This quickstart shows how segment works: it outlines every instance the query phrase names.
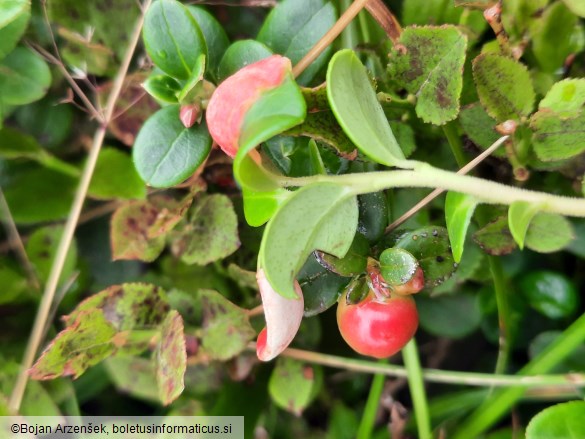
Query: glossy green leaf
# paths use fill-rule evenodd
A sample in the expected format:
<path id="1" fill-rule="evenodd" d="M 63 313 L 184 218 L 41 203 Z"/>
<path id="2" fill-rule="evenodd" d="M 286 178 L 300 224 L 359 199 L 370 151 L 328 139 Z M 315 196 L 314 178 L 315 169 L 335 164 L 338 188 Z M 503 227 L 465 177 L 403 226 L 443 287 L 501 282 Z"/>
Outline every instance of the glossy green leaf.
<path id="1" fill-rule="evenodd" d="M 171 104 L 176 104 L 178 101 L 177 95 L 181 89 L 180 84 L 173 78 L 163 74 L 155 75 L 149 76 L 147 80 L 142 85 L 149 94 L 159 101 Z"/>
<path id="2" fill-rule="evenodd" d="M 455 119 L 459 111 L 459 99 L 461 94 L 463 82 L 462 78 L 467 42 L 466 36 L 455 26 L 444 26 L 438 27 L 426 26 L 424 27 L 407 27 L 401 34 L 399 41 L 400 49 L 396 49 L 392 52 L 389 67 L 389 74 L 398 84 L 409 92 L 417 96 L 416 113 L 424 122 L 442 125 L 451 120 Z"/>
<path id="3" fill-rule="evenodd" d="M 244 204 L 244 214 L 247 223 L 254 227 L 258 227 L 264 224 L 273 216 L 276 211 L 288 198 L 293 193 L 283 188 L 278 188 L 272 191 L 260 192 L 256 192 L 244 187 L 242 191 Z"/>
<path id="4" fill-rule="evenodd" d="M 539 213 L 532 219 L 525 238 L 525 245 L 530 249 L 540 253 L 549 253 L 558 251 L 569 245 L 575 235 L 571 223 L 564 217 L 560 215 L 548 213 Z"/>
<path id="5" fill-rule="evenodd" d="M 146 14 L 143 31 L 144 44 L 150 57 L 158 67 L 166 73 L 180 79 L 187 79 L 191 74 L 192 69 L 199 55 L 203 54 L 207 56 L 207 47 L 201 29 L 187 8 L 176 0 L 158 0 L 152 4 Z"/>
<path id="6" fill-rule="evenodd" d="M 208 57 L 207 65 L 212 77 L 218 79 L 219 64 L 225 52 L 229 45 L 229 40 L 222 26 L 211 13 L 200 7 L 188 4 L 187 8 L 197 22 L 206 42 Z"/>
<path id="7" fill-rule="evenodd" d="M 179 118 L 179 106 L 169 106 L 160 110 L 148 119 L 139 132 L 133 148 L 133 158 L 138 173 L 145 182 L 154 187 L 169 187 L 180 183 L 191 175 L 205 160 L 211 148 L 212 140 L 204 123 L 196 124 L 190 128 L 185 128 Z"/>
<path id="8" fill-rule="evenodd" d="M 82 318 L 81 316 L 96 310 L 102 310 L 106 321 L 110 323 L 116 331 L 126 331 L 134 329 L 149 329 L 162 323 L 167 316 L 170 309 L 167 296 L 164 290 L 154 284 L 140 283 L 126 283 L 118 285 L 113 285 L 100 292 L 93 295 L 84 300 L 68 315 L 62 318 L 68 327 L 75 326 L 76 322 Z"/>
<path id="9" fill-rule="evenodd" d="M 204 54 L 200 54 L 197 58 L 190 75 L 185 82 L 183 87 L 177 96 L 179 103 L 184 104 L 188 104 L 195 101 L 199 91 L 201 88 L 206 66 L 206 58 Z"/>
<path id="10" fill-rule="evenodd" d="M 454 192 L 448 192 L 445 203 L 445 211 L 446 223 L 452 248 L 453 257 L 458 264 L 461 260 L 468 228 L 473 214 L 478 202 L 476 198 L 465 194 Z"/>
<path id="11" fill-rule="evenodd" d="M 259 266 L 264 268 L 267 279 L 275 291 L 287 298 L 296 298 L 293 286 L 293 280 L 312 251 L 319 250 L 329 253 L 337 257 L 343 257 L 349 249 L 354 237 L 358 219 L 357 199 L 346 187 L 330 184 L 314 184 L 300 189 L 284 203 L 268 224 L 263 235 L 259 256 Z"/>
<path id="12" fill-rule="evenodd" d="M 577 439 L 585 436 L 585 423 L 582 422 L 585 415 L 585 401 L 572 401 L 558 404 L 557 404 L 542 411 L 533 418 L 528 425 L 526 432 L 526 439 Z"/>
<path id="13" fill-rule="evenodd" d="M 230 45 L 225 52 L 218 66 L 218 80 L 221 81 L 230 76 L 242 68 L 248 65 L 266 58 L 273 54 L 271 50 L 263 44 L 255 40 L 240 40 Z"/>
<path id="14" fill-rule="evenodd" d="M 322 266 L 332 272 L 341 276 L 350 277 L 365 272 L 367 264 L 367 258 L 370 248 L 367 239 L 359 233 L 356 233 L 349 249 L 343 258 L 338 258 L 329 254 L 319 251 L 314 252 L 317 260 Z"/>
<path id="15" fill-rule="evenodd" d="M 299 272 L 297 279 L 303 292 L 304 302 L 304 315 L 307 317 L 313 316 L 325 311 L 335 304 L 336 304 L 342 290 L 347 284 L 350 279 L 335 274 L 325 268 L 318 262 L 313 254 L 309 256 L 307 260 Z"/>
<path id="16" fill-rule="evenodd" d="M 30 378 L 39 380 L 52 379 L 61 376 L 72 376 L 76 379 L 90 367 L 100 362 L 114 353 L 116 349 L 114 338 L 117 333 L 116 329 L 107 321 L 102 310 L 95 309 L 80 313 L 72 324 L 58 334 L 56 338 L 50 343 L 30 370 Z"/>
<path id="17" fill-rule="evenodd" d="M 582 153 L 585 149 L 585 133 L 582 129 L 585 119 L 585 111 L 580 111 L 574 115 L 570 116 L 565 116 L 545 109 L 537 112 L 531 117 L 530 126 L 533 132 L 533 147 L 536 154 L 540 160 L 547 161 L 555 161 L 570 158 Z"/>
<path id="18" fill-rule="evenodd" d="M 31 5 L 29 0 L 5 0 L 0 3 L 0 61 L 14 49 L 26 30 L 31 16 Z"/>
<path id="19" fill-rule="evenodd" d="M 354 159 L 357 155 L 357 150 L 355 146 L 347 136 L 340 128 L 332 112 L 328 111 L 320 111 L 313 113 L 308 113 L 304 122 L 288 130 L 284 135 L 297 136 L 305 136 L 325 143 L 332 147 L 340 156 L 350 159 Z"/>
<path id="20" fill-rule="evenodd" d="M 395 165 L 405 158 L 394 136 L 370 82 L 365 68 L 352 50 L 343 50 L 336 53 L 330 61 L 327 73 L 327 92 L 330 105 L 339 123 L 347 135 L 363 153 L 375 161 L 390 166 Z"/>
<path id="21" fill-rule="evenodd" d="M 105 147 L 101 151 L 92 178 L 88 191 L 88 196 L 99 199 L 142 199 L 146 197 L 146 186 L 136 171 L 129 154 L 124 153 L 118 149 Z"/>
<path id="22" fill-rule="evenodd" d="M 520 289 L 530 305 L 533 308 L 550 319 L 559 319 L 572 316 L 577 310 L 580 302 L 578 293 L 574 283 L 564 275 L 560 273 L 549 271 L 537 271 L 525 275 L 521 278 L 519 283 Z"/>
<path id="23" fill-rule="evenodd" d="M 562 0 L 566 5 L 566 6 L 570 9 L 577 15 L 581 17 L 585 17 L 585 4 L 584 4 L 579 0 Z"/>
<path id="24" fill-rule="evenodd" d="M 337 18 L 335 8 L 330 2 L 322 0 L 284 0 L 273 9 L 266 19 L 258 35 L 257 40 L 265 44 L 275 52 L 287 56 L 295 65 L 308 52 L 335 23 Z M 308 84 L 324 66 L 332 51 L 328 47 L 298 78 L 300 84 Z"/>
<path id="25" fill-rule="evenodd" d="M 0 98 L 3 103 L 9 105 L 22 105 L 30 103 L 40 99 L 45 95 L 51 83 L 51 73 L 47 64 L 40 56 L 28 49 L 19 46 L 3 59 L 0 63 Z"/>
<path id="26" fill-rule="evenodd" d="M 417 259 L 409 252 L 401 248 L 390 248 L 385 250 L 381 253 L 379 258 L 380 268 L 380 272 L 386 283 L 393 286 L 402 285 L 411 280 L 419 266 Z"/>
<path id="27" fill-rule="evenodd" d="M 500 122 L 510 119 L 519 119 L 530 114 L 533 108 L 535 96 L 530 76 L 526 67 L 513 59 L 499 54 L 489 53 L 477 56 L 473 62 L 473 75 L 479 97 L 481 102 L 488 114 Z M 522 87 L 517 86 L 522 83 Z"/>
<path id="28" fill-rule="evenodd" d="M 73 123 L 73 106 L 65 104 L 60 104 L 57 100 L 49 98 L 38 101 L 30 105 L 19 107 L 15 114 L 16 119 L 21 129 L 32 135 L 44 146 L 48 148 L 56 148 L 61 146 L 67 139 L 71 132 Z"/>
<path id="29" fill-rule="evenodd" d="M 238 220 L 231 201 L 225 194 L 214 194 L 197 199 L 189 213 L 189 221 L 180 228 L 173 237 L 172 248 L 174 254 L 180 257 L 182 261 L 188 264 L 206 265 L 211 262 L 227 257 L 238 249 L 240 244 L 238 233 Z"/>
<path id="30" fill-rule="evenodd" d="M 237 355 L 241 352 L 246 349 L 248 342 L 255 338 L 256 332 L 250 324 L 247 311 L 233 304 L 218 292 L 211 290 L 200 290 L 200 297 L 202 301 L 203 317 L 203 321 L 201 339 L 202 348 L 205 350 L 205 354 L 216 360 L 225 361 Z"/>
<path id="31" fill-rule="evenodd" d="M 439 285 L 450 277 L 457 267 L 452 257 L 448 233 L 445 228 L 436 226 L 429 226 L 399 234 L 395 242 L 394 247 L 405 249 L 413 255 L 418 261 L 424 273 L 426 287 L 433 287 Z"/>
<path id="32" fill-rule="evenodd" d="M 378 241 L 383 235 L 388 224 L 389 214 L 389 207 L 387 198 L 384 192 L 372 192 L 374 193 L 363 194 L 358 196 L 359 213 L 358 232 L 367 238 L 370 243 Z"/>
<path id="33" fill-rule="evenodd" d="M 180 396 L 184 389 L 184 376 L 186 371 L 187 359 L 183 321 L 181 315 L 175 310 L 171 310 L 161 325 L 160 330 L 160 336 L 153 354 L 155 360 L 155 364 L 159 398 L 164 405 L 168 405 Z"/>
<path id="34" fill-rule="evenodd" d="M 318 366 L 309 365 L 293 359 L 285 358 L 279 358 L 270 378 L 268 389 L 270 395 L 273 401 L 280 407 L 298 416 L 300 416 L 305 408 L 309 405 L 316 395 L 316 391 L 322 380 L 322 372 Z"/>
<path id="35" fill-rule="evenodd" d="M 63 226 L 56 225 L 54 226 L 47 226 L 36 229 L 30 236 L 26 243 L 25 250 L 39 280 L 44 284 L 47 280 L 55 258 L 63 231 Z M 61 282 L 68 281 L 75 271 L 77 263 L 77 242 L 73 240 L 65 259 L 60 280 Z"/>
<path id="36" fill-rule="evenodd" d="M 561 2 L 555 2 L 545 9 L 541 20 L 534 23 L 530 30 L 532 43 L 532 51 L 539 65 L 543 71 L 552 73 L 563 66 L 565 59 L 575 50 L 573 38 L 574 30 L 578 22 L 578 17 L 572 13 L 570 9 Z"/>
<path id="37" fill-rule="evenodd" d="M 471 293 L 461 293 L 457 294 L 445 294 L 435 297 L 417 297 L 417 306 L 420 324 L 426 331 L 436 336 L 445 337 L 452 339 L 462 339 L 478 329 L 479 329 L 482 318 L 482 312 L 479 304 L 478 295 Z"/>
<path id="38" fill-rule="evenodd" d="M 539 209 L 538 204 L 519 201 L 511 204 L 508 213 L 508 219 L 509 229 L 515 241 L 521 250 L 524 246 L 524 241 L 530 222 L 537 213 Z"/>
<path id="39" fill-rule="evenodd" d="M 112 260 L 129 259 L 136 259 L 148 262 L 155 260 L 163 250 L 165 243 L 165 238 L 163 235 L 150 237 L 148 232 L 157 219 L 159 214 L 159 209 L 154 205 L 148 201 L 139 201 L 122 204 L 113 214 L 111 220 L 111 232 L 110 236 L 112 253 Z"/>
<path id="40" fill-rule="evenodd" d="M 554 84 L 547 93 L 545 97 L 539 102 L 539 110 L 546 109 L 559 113 L 567 113 L 576 114 L 582 109 L 585 104 L 585 79 L 565 79 Z"/>
<path id="41" fill-rule="evenodd" d="M 516 244 L 508 226 L 508 218 L 502 215 L 491 221 L 479 230 L 473 234 L 474 241 L 479 245 L 482 250 L 491 255 L 498 256 L 509 254 L 516 248 Z"/>
<path id="42" fill-rule="evenodd" d="M 6 167 L 3 170 L 4 176 L 10 176 L 9 180 L 2 188 L 13 217 L 17 224 L 29 224 L 60 219 L 66 217 L 69 211 L 77 183 L 76 179 L 51 170 L 36 166 L 23 169 L 14 169 L 14 172 Z"/>

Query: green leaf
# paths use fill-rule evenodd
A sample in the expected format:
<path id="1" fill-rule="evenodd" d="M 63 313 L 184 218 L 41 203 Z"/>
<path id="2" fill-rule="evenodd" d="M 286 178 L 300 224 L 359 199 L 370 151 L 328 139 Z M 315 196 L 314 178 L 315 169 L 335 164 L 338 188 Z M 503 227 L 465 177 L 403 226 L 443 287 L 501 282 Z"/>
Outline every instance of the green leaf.
<path id="1" fill-rule="evenodd" d="M 509 229 L 515 241 L 518 245 L 520 249 L 523 249 L 525 237 L 530 223 L 533 218 L 538 212 L 539 208 L 537 204 L 519 201 L 510 204 L 508 215 L 508 219 Z"/>
<path id="2" fill-rule="evenodd" d="M 384 192 L 372 192 L 374 193 L 363 194 L 358 196 L 359 216 L 358 226 L 357 230 L 371 243 L 378 241 L 383 235 L 388 224 L 389 214 L 389 207 L 387 198 Z"/>
<path id="3" fill-rule="evenodd" d="M 578 22 L 578 17 L 574 14 L 561 2 L 555 2 L 545 9 L 541 20 L 536 21 L 530 29 L 530 33 L 532 42 L 532 51 L 542 71 L 552 73 L 563 66 L 565 59 L 575 50 L 573 37 L 576 26 Z"/>
<path id="4" fill-rule="evenodd" d="M 71 376 L 77 378 L 90 367 L 115 353 L 116 347 L 114 341 L 117 331 L 106 319 L 102 310 L 96 309 L 77 314 L 77 319 L 69 326 L 58 334 L 45 350 L 30 370 L 30 375 L 32 379 L 42 380 L 51 379 L 62 376 Z"/>
<path id="5" fill-rule="evenodd" d="M 126 283 L 118 285 L 114 285 L 85 299 L 68 315 L 62 318 L 68 327 L 74 326 L 81 316 L 99 309 L 104 312 L 104 319 L 118 331 L 126 331 L 134 329 L 149 329 L 162 323 L 167 316 L 170 309 L 166 293 L 157 285 L 142 283 Z"/>
<path id="6" fill-rule="evenodd" d="M 159 209 L 150 202 L 146 201 L 129 202 L 122 205 L 113 213 L 111 220 L 111 235 L 110 235 L 113 260 L 128 259 L 136 259 L 148 262 L 154 261 L 161 253 L 165 245 L 165 237 L 161 235 L 150 237 L 149 231 L 155 222 L 159 214 Z"/>
<path id="7" fill-rule="evenodd" d="M 559 319 L 569 317 L 575 314 L 579 306 L 579 295 L 574 284 L 563 274 L 550 271 L 539 271 L 524 275 L 520 280 L 520 289 L 530 305 L 533 308 L 550 319 Z"/>
<path id="8" fill-rule="evenodd" d="M 224 194 L 212 194 L 198 199 L 191 209 L 188 222 L 173 235 L 172 250 L 175 255 L 180 256 L 181 260 L 188 264 L 204 265 L 230 255 L 238 249 L 240 244 L 238 236 L 238 221 L 231 200 Z"/>
<path id="9" fill-rule="evenodd" d="M 304 313 L 305 317 L 310 317 L 325 311 L 336 303 L 342 290 L 348 284 L 348 278 L 336 275 L 322 266 L 312 254 L 307 260 L 299 272 L 297 279 L 303 292 L 304 302 Z"/>
<path id="10" fill-rule="evenodd" d="M 412 127 L 406 123 L 398 121 L 391 120 L 389 123 L 392 131 L 405 156 L 409 157 L 413 154 L 416 149 L 415 133 Z"/>
<path id="11" fill-rule="evenodd" d="M 548 213 L 538 213 L 532 220 L 528 229 L 525 240 L 525 245 L 530 249 L 540 253 L 549 253 L 558 251 L 568 246 L 575 235 L 571 223 L 564 217 L 560 215 Z"/>
<path id="12" fill-rule="evenodd" d="M 581 17 L 585 17 L 585 4 L 584 4 L 579 0 L 562 0 L 568 8 L 572 10 L 575 14 Z"/>
<path id="13" fill-rule="evenodd" d="M 104 363 L 112 383 L 119 392 L 129 395 L 135 398 L 149 402 L 160 402 L 157 386 L 154 365 L 150 359 L 128 356 L 118 356 L 108 358 Z"/>
<path id="14" fill-rule="evenodd" d="M 206 56 L 202 54 L 198 56 L 198 57 L 193 67 L 190 75 L 185 82 L 184 85 L 177 96 L 179 103 L 184 104 L 188 104 L 196 101 L 197 94 L 201 88 L 206 66 Z"/>
<path id="15" fill-rule="evenodd" d="M 390 248 L 383 251 L 379 257 L 380 267 L 380 272 L 386 283 L 392 286 L 402 285 L 411 280 L 419 266 L 417 259 L 412 254 L 405 250 L 400 248 Z"/>
<path id="16" fill-rule="evenodd" d="M 318 367 L 303 363 L 293 359 L 285 358 L 279 358 L 273 371 L 269 381 L 268 390 L 272 399 L 279 407 L 292 413 L 297 416 L 301 416 L 302 412 L 312 401 L 316 395 L 322 380 L 322 372 Z"/>
<path id="17" fill-rule="evenodd" d="M 470 224 L 471 218 L 478 203 L 477 199 L 471 196 L 465 194 L 453 192 L 448 192 L 445 203 L 445 212 L 446 222 L 455 262 L 459 263 L 462 257 L 467 231 Z"/>
<path id="18" fill-rule="evenodd" d="M 445 294 L 435 297 L 417 297 L 417 305 L 421 327 L 426 331 L 436 336 L 445 337 L 452 339 L 461 339 L 471 334 L 479 328 L 482 320 L 482 314 L 477 294 L 465 293 L 457 294 Z"/>
<path id="19" fill-rule="evenodd" d="M 225 52 L 229 45 L 229 40 L 221 24 L 216 19 L 216 18 L 204 9 L 198 6 L 188 5 L 187 8 L 197 22 L 206 42 L 208 57 L 207 65 L 213 79 L 218 79 L 219 64 Z"/>
<path id="20" fill-rule="evenodd" d="M 487 253 L 491 255 L 498 256 L 505 255 L 511 253 L 516 247 L 514 239 L 508 227 L 508 218 L 502 215 L 491 221 L 489 223 L 473 234 L 474 241 Z"/>
<path id="21" fill-rule="evenodd" d="M 404 160 L 404 156 L 391 130 L 386 117 L 369 80 L 366 70 L 354 52 L 350 50 L 341 50 L 334 55 L 329 64 L 327 74 L 327 96 L 333 112 L 339 123 L 347 135 L 364 154 L 375 161 L 388 166 L 393 166 Z"/>
<path id="22" fill-rule="evenodd" d="M 136 139 L 133 149 L 133 159 L 138 172 L 145 182 L 154 187 L 169 187 L 180 183 L 191 175 L 201 165 L 208 155 L 211 148 L 212 140 L 204 123 L 196 124 L 190 128 L 185 128 L 179 119 L 179 107 L 175 105 L 163 108 L 150 117 L 142 127 Z"/>
<path id="23" fill-rule="evenodd" d="M 186 79 L 191 75 L 191 71 L 199 55 L 203 54 L 207 56 L 207 47 L 201 29 L 187 8 L 175 0 L 158 0 L 152 4 L 146 14 L 143 31 L 144 44 L 150 57 L 158 67 L 166 73 L 179 79 Z"/>
<path id="24" fill-rule="evenodd" d="M 244 205 L 244 214 L 247 223 L 254 227 L 258 227 L 266 223 L 274 214 L 277 210 L 288 198 L 293 193 L 283 188 L 278 188 L 274 190 L 261 192 L 251 190 L 246 187 L 242 189 Z"/>
<path id="25" fill-rule="evenodd" d="M 18 268 L 13 262 L 13 261 L 7 258 L 0 258 L 0 283 L 3 287 L 0 293 L 0 305 L 2 305 L 20 301 L 23 297 L 22 293 L 25 293 L 28 287 L 28 282 L 23 274 L 19 273 Z"/>
<path id="26" fill-rule="evenodd" d="M 332 112 L 328 111 L 320 111 L 313 113 L 308 113 L 304 122 L 288 130 L 284 135 L 297 136 L 305 136 L 325 143 L 333 148 L 337 154 L 345 158 L 354 159 L 357 155 L 356 147 L 340 128 Z"/>
<path id="27" fill-rule="evenodd" d="M 178 101 L 177 94 L 180 92 L 181 88 L 180 84 L 173 78 L 163 74 L 157 75 L 150 75 L 142 85 L 145 90 L 158 101 L 171 104 L 176 104 Z"/>
<path id="28" fill-rule="evenodd" d="M 266 19 L 258 35 L 257 40 L 265 44 L 275 52 L 288 57 L 294 65 L 316 44 L 335 23 L 337 18 L 335 9 L 330 2 L 322 0 L 283 0 L 273 9 Z M 331 53 L 331 48 L 327 48 L 320 55 L 298 78 L 299 83 L 304 85 L 309 83 L 324 66 Z"/>
<path id="29" fill-rule="evenodd" d="M 539 102 L 539 110 L 546 109 L 559 113 L 567 113 L 576 114 L 582 109 L 585 104 L 585 79 L 565 79 L 554 84 L 547 93 L 545 97 Z"/>
<path id="30" fill-rule="evenodd" d="M 418 261 L 424 273 L 425 281 L 425 286 L 432 287 L 439 285 L 450 277 L 456 269 L 457 265 L 454 261 L 451 252 L 447 230 L 443 227 L 429 226 L 400 234 L 394 244 L 394 247 L 405 249 L 413 255 Z"/>
<path id="31" fill-rule="evenodd" d="M 464 132 L 475 144 L 484 149 L 486 149 L 494 143 L 500 136 L 495 129 L 497 123 L 485 110 L 478 102 L 465 107 L 460 111 L 459 120 Z M 505 156 L 505 152 L 500 148 L 493 154 L 500 157 Z"/>
<path id="32" fill-rule="evenodd" d="M 370 248 L 367 239 L 359 233 L 356 233 L 349 249 L 343 258 L 339 258 L 320 251 L 315 252 L 316 259 L 322 266 L 332 272 L 341 276 L 350 277 L 365 272 L 367 264 L 367 257 Z"/>
<path id="33" fill-rule="evenodd" d="M 557 404 L 542 411 L 532 418 L 527 427 L 526 432 L 526 439 L 577 439 L 585 436 L 585 425 L 582 420 L 585 416 L 585 401 L 572 401 L 558 404 Z"/>
<path id="34" fill-rule="evenodd" d="M 256 336 L 256 332 L 249 323 L 249 319 L 247 311 L 233 304 L 218 292 L 211 290 L 200 290 L 200 297 L 202 301 L 203 313 L 203 320 L 201 338 L 201 345 L 207 355 L 216 360 L 225 361 L 237 355 L 246 349 L 248 342 Z"/>
<path id="35" fill-rule="evenodd" d="M 88 191 L 89 196 L 99 199 L 110 199 L 114 198 L 123 199 L 142 199 L 146 197 L 146 187 L 137 172 L 133 164 L 130 156 L 117 149 L 105 147 L 100 153 L 92 179 Z"/>
<path id="36" fill-rule="evenodd" d="M 54 99 L 44 99 L 33 104 L 19 107 L 15 113 L 16 119 L 20 127 L 28 133 L 36 137 L 40 143 L 48 148 L 55 148 L 61 146 L 67 139 L 70 134 L 73 123 L 73 105 L 61 104 Z"/>
<path id="37" fill-rule="evenodd" d="M 0 99 L 3 104 L 10 105 L 24 105 L 40 99 L 45 95 L 51 83 L 51 73 L 47 64 L 41 57 L 30 50 L 22 47 L 19 47 L 14 50 L 0 62 Z"/>
<path id="38" fill-rule="evenodd" d="M 273 54 L 271 50 L 263 44 L 255 40 L 241 40 L 235 42 L 228 47 L 223 56 L 218 67 L 218 79 L 220 82 L 233 74 L 242 68 L 248 65 L 269 57 Z"/>
<path id="39" fill-rule="evenodd" d="M 14 49 L 26 30 L 31 16 L 31 5 L 29 0 L 4 0 L 0 2 L 0 61 Z"/>
<path id="40" fill-rule="evenodd" d="M 296 295 L 293 288 L 293 280 L 312 251 L 319 250 L 329 253 L 337 257 L 343 257 L 349 249 L 355 234 L 358 218 L 357 199 L 346 187 L 330 184 L 321 183 L 303 187 L 299 190 L 284 203 L 267 225 L 263 237 L 259 254 L 259 265 L 264 269 L 268 280 L 273 289 L 284 297 L 294 299 Z"/>
<path id="41" fill-rule="evenodd" d="M 30 236 L 26 243 L 25 250 L 39 280 L 44 284 L 48 279 L 59 245 L 63 231 L 63 226 L 57 225 L 53 226 L 47 226 L 36 229 Z M 60 282 L 67 281 L 73 274 L 77 265 L 77 245 L 75 239 L 71 245 L 65 259 L 60 278 Z"/>
<path id="42" fill-rule="evenodd" d="M 171 310 L 161 325 L 161 334 L 153 354 L 156 366 L 156 374 L 159 398 L 163 405 L 168 405 L 180 396 L 184 389 L 184 376 L 186 371 L 187 359 L 184 330 L 183 321 L 180 314 L 175 310 Z"/>
<path id="43" fill-rule="evenodd" d="M 406 27 L 400 37 L 398 45 L 391 54 L 389 66 L 389 74 L 399 85 L 417 96 L 416 113 L 424 122 L 442 125 L 456 118 L 459 111 L 459 99 L 461 94 L 463 82 L 462 76 L 467 42 L 467 38 L 456 26 L 440 26 Z"/>
<path id="44" fill-rule="evenodd" d="M 530 76 L 526 67 L 510 58 L 494 53 L 488 53 L 477 56 L 473 62 L 473 75 L 479 97 L 481 102 L 488 114 L 500 122 L 510 119 L 519 119 L 530 114 L 534 103 L 535 95 Z M 522 87 L 517 86 L 522 83 Z"/>
<path id="45" fill-rule="evenodd" d="M 582 128 L 585 121 L 585 111 L 580 111 L 576 115 L 567 117 L 560 114 L 545 109 L 537 112 L 531 117 L 530 126 L 533 132 L 533 144 L 534 150 L 539 159 L 545 161 L 555 161 L 570 158 L 582 153 L 585 149 L 585 133 Z"/>

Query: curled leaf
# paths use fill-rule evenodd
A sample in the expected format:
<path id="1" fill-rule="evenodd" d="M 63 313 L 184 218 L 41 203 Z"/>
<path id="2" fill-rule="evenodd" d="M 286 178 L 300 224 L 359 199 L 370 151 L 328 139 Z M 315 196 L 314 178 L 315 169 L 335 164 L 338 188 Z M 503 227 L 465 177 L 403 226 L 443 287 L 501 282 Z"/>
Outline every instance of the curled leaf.
<path id="1" fill-rule="evenodd" d="M 267 280 L 263 269 L 259 268 L 256 276 L 263 304 L 266 323 L 266 326 L 260 333 L 257 340 L 257 356 L 262 361 L 270 361 L 282 352 L 291 342 L 295 336 L 299 328 L 303 316 L 304 308 L 304 302 L 301 288 L 298 282 L 294 280 L 294 289 L 298 299 L 287 299 L 275 291 Z"/>

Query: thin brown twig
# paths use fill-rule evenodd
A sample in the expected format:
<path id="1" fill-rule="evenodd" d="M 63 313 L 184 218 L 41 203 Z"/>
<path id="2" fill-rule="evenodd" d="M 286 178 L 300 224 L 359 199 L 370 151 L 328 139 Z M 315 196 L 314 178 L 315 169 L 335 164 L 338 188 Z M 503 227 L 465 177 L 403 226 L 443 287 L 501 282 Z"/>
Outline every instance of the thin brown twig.
<path id="1" fill-rule="evenodd" d="M 21 237 L 3 192 L 0 187 L 0 212 L 1 214 L 3 211 L 6 231 L 8 236 L 8 245 L 15 253 L 25 271 L 30 284 L 35 290 L 40 291 L 40 283 L 28 256 Z"/>
<path id="2" fill-rule="evenodd" d="M 402 29 L 400 24 L 394 15 L 382 0 L 370 0 L 365 6 L 366 9 L 370 14 L 382 28 L 393 43 L 397 43 L 398 40 L 402 32 Z"/>
<path id="3" fill-rule="evenodd" d="M 435 189 L 405 213 L 385 228 L 385 233 L 388 233 L 406 221 L 445 191 L 442 189 Z M 473 169 L 490 155 L 506 141 L 509 136 L 502 136 L 487 149 L 459 170 L 457 174 L 465 175 Z"/>
<path id="4" fill-rule="evenodd" d="M 45 288 L 21 365 L 21 369 L 9 400 L 9 411 L 15 414 L 19 411 L 29 375 L 28 371 L 32 365 L 39 347 L 43 339 L 43 331 L 49 316 L 59 281 L 80 215 L 101 147 L 105 138 L 107 126 L 113 114 L 115 103 L 120 93 L 124 79 L 127 74 L 131 60 L 139 40 L 145 14 L 141 14 L 130 40 L 126 53 L 113 84 L 112 89 L 108 98 L 101 124 L 96 131 L 88 158 L 86 162 L 64 230 L 60 240 L 56 255 Z M 144 10 L 147 10 L 152 0 L 145 0 Z"/>

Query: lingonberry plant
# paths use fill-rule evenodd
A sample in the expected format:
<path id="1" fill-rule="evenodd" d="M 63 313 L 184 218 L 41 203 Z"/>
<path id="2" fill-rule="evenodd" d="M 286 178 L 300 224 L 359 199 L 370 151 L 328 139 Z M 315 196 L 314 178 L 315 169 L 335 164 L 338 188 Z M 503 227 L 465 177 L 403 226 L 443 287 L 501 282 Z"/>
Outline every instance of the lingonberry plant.
<path id="1" fill-rule="evenodd" d="M 585 134 L 585 11 L 582 0 L 303 0 L 212 2 L 97 0 L 91 2 L 0 0 L 0 217 L 5 228 L 0 259 L 0 311 L 5 318 L 0 371 L 0 414 L 130 414 L 245 415 L 245 437 L 379 438 L 389 437 L 449 438 L 502 437 L 584 437 L 582 389 L 585 385 L 585 313 L 580 297 L 585 246 Z M 112 388 L 125 395 L 112 403 Z"/>

